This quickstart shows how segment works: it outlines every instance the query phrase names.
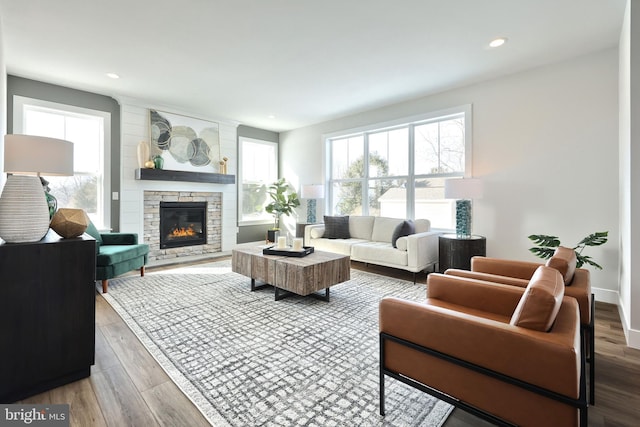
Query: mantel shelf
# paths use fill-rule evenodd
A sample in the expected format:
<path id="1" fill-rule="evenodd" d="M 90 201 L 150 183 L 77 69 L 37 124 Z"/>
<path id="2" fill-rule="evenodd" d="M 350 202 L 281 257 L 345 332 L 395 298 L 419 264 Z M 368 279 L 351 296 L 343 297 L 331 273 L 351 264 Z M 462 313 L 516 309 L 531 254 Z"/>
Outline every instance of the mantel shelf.
<path id="1" fill-rule="evenodd" d="M 235 175 L 212 173 L 196 172 L 143 168 L 135 170 L 135 180 L 176 181 L 227 184 L 235 184 Z"/>

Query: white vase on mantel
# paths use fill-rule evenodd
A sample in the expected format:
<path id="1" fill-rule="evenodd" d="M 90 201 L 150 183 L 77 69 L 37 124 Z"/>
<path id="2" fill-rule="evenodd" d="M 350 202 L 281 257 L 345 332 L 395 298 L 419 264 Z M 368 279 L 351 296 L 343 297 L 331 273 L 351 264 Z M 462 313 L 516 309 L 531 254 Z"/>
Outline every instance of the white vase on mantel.
<path id="1" fill-rule="evenodd" d="M 139 168 L 143 168 L 145 167 L 145 163 L 149 160 L 150 151 L 149 149 L 149 145 L 147 141 L 140 141 L 137 147 L 137 156 Z"/>

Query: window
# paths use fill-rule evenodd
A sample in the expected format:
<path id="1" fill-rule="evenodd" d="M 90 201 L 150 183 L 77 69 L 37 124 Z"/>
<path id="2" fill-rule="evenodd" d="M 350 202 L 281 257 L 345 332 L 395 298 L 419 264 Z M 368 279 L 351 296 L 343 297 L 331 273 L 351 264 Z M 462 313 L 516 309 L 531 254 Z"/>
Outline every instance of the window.
<path id="1" fill-rule="evenodd" d="M 470 175 L 471 143 L 470 139 L 471 107 L 466 106 L 432 114 L 369 127 L 365 129 L 335 134 L 327 138 L 329 189 L 329 209 L 333 214 L 350 215 L 370 215 L 400 218 L 426 218 L 430 220 L 433 228 L 455 229 L 455 202 L 444 198 L 444 179 Z"/>
<path id="2" fill-rule="evenodd" d="M 16 96 L 14 100 L 14 133 L 53 137 L 70 141 L 74 144 L 74 177 L 43 177 L 49 182 L 50 192 L 58 199 L 58 207 L 78 208 L 85 210 L 92 221 L 100 228 L 110 228 L 110 155 L 110 114 L 102 111 L 98 111 L 56 103 Z"/>
<path id="3" fill-rule="evenodd" d="M 269 185 L 278 180 L 278 143 L 243 137 L 239 137 L 239 156 L 240 160 L 239 175 L 240 188 L 239 201 L 239 224 L 246 225 L 269 223 L 273 222 L 273 216 L 265 211 L 265 207 L 269 202 L 267 191 Z"/>

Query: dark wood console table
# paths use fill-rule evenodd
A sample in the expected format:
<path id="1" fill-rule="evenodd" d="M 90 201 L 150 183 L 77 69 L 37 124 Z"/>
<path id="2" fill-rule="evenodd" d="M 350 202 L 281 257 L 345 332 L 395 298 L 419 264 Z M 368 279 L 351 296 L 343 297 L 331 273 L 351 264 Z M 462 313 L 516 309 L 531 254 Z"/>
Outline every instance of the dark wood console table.
<path id="1" fill-rule="evenodd" d="M 71 239 L 63 239 L 50 229 L 48 233 L 40 242 L 28 243 L 7 243 L 0 246 L 0 340 L 2 347 L 0 354 L 0 403 L 10 403 L 64 384 L 89 376 L 95 353 L 95 292 L 96 242 L 89 235 Z"/>
<path id="2" fill-rule="evenodd" d="M 442 272 L 449 268 L 453 268 L 469 270 L 472 256 L 486 256 L 486 238 L 481 236 L 473 235 L 467 238 L 459 237 L 455 234 L 446 234 L 439 236 L 439 271 Z"/>

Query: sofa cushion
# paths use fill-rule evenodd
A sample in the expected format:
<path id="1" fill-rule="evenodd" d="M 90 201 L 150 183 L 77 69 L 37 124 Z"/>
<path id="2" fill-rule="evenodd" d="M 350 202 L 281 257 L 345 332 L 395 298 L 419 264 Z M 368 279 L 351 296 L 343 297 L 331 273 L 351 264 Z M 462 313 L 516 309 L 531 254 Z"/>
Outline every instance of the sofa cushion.
<path id="1" fill-rule="evenodd" d="M 100 233 L 95 226 L 90 220 L 87 228 L 85 232 L 95 239 L 96 241 L 96 246 L 99 250 L 101 244 L 103 243 L 102 237 Z"/>
<path id="2" fill-rule="evenodd" d="M 563 278 L 565 285 L 570 285 L 575 272 L 577 261 L 577 257 L 574 249 L 559 246 L 555 251 L 553 256 L 547 261 L 546 265 L 559 271 Z"/>
<path id="3" fill-rule="evenodd" d="M 415 229 L 415 233 L 429 232 L 431 230 L 430 225 L 430 221 L 426 219 L 416 219 L 414 222 Z"/>
<path id="4" fill-rule="evenodd" d="M 406 236 L 410 235 L 415 233 L 415 226 L 412 220 L 406 220 L 397 225 L 393 232 L 392 237 L 391 243 L 394 248 L 398 248 L 396 243 L 399 237 Z"/>
<path id="5" fill-rule="evenodd" d="M 392 238 L 395 228 L 405 220 L 403 219 L 392 218 L 384 217 L 375 217 L 371 239 L 373 241 L 391 243 Z"/>
<path id="6" fill-rule="evenodd" d="M 372 233 L 374 221 L 374 216 L 349 216 L 349 233 L 351 238 L 362 239 L 367 240 L 371 240 Z"/>
<path id="7" fill-rule="evenodd" d="M 323 237 L 330 239 L 350 239 L 349 226 L 349 216 L 328 216 L 324 216 L 325 231 Z"/>
<path id="8" fill-rule="evenodd" d="M 147 244 L 139 244 L 135 245 L 110 245 L 102 246 L 97 257 L 97 266 L 106 266 L 116 264 L 122 262 L 148 254 L 149 248 Z"/>
<path id="9" fill-rule="evenodd" d="M 368 242 L 367 240 L 355 239 L 326 239 L 322 238 L 320 239 L 313 239 L 309 244 L 314 247 L 316 251 L 322 251 L 336 253 L 349 256 L 351 255 L 352 249 L 353 246 L 360 243 L 364 243 Z"/>
<path id="10" fill-rule="evenodd" d="M 351 258 L 354 260 L 379 264 L 384 265 L 408 266 L 408 252 L 395 249 L 387 242 L 364 242 L 352 246 Z"/>
<path id="11" fill-rule="evenodd" d="M 512 316 L 509 324 L 539 331 L 549 331 L 553 323 L 560 308 L 564 293 L 564 283 L 561 275 L 557 270 L 546 266 L 540 266 L 536 270 L 518 304 Z"/>

